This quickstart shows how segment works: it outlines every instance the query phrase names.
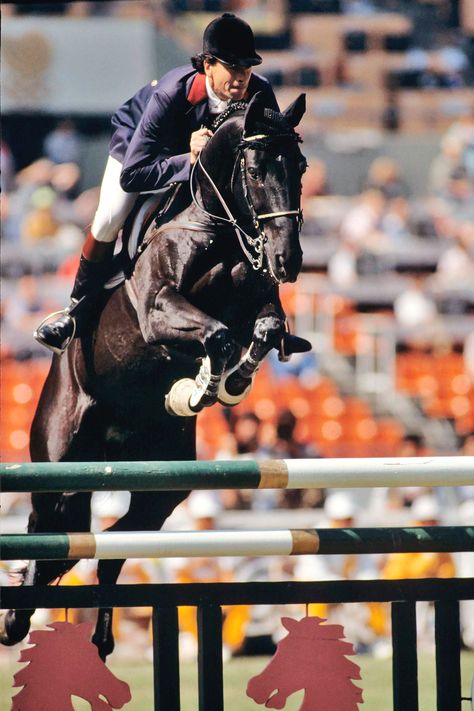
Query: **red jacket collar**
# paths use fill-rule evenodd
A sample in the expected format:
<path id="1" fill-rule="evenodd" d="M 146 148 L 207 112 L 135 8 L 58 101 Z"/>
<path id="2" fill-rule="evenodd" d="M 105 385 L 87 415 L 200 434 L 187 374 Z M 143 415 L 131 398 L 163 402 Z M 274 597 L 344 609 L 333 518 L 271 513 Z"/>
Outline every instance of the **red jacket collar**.
<path id="1" fill-rule="evenodd" d="M 192 82 L 187 96 L 187 100 L 190 104 L 195 105 L 207 98 L 206 83 L 206 76 L 203 74 L 197 73 Z"/>

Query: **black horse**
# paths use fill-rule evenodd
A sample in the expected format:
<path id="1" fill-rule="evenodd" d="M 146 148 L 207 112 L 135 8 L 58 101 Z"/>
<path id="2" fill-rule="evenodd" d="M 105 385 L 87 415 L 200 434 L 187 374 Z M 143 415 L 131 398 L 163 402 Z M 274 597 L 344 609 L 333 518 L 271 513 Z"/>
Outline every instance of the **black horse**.
<path id="1" fill-rule="evenodd" d="M 264 107 L 257 94 L 249 104 L 235 103 L 220 117 L 214 134 L 195 165 L 190 183 L 192 201 L 166 225 L 148 230 L 131 278 L 106 297 L 106 302 L 90 332 L 74 340 L 64 356 L 54 356 L 31 429 L 31 461 L 195 460 L 195 413 L 217 401 L 231 406 L 245 397 L 260 361 L 274 347 L 288 351 L 285 318 L 278 295 L 279 283 L 296 280 L 303 259 L 299 241 L 301 177 L 306 165 L 295 130 L 306 108 L 303 94 L 283 114 Z M 33 494 L 28 532 L 89 531 L 91 493 L 71 494 Z M 132 492 L 129 510 L 110 530 L 157 530 L 189 492 Z M 31 561 L 23 576 L 23 585 L 48 584 L 71 568 L 76 561 Z M 33 610 L 9 610 L 3 615 L 2 643 L 15 644 L 27 635 Z M 113 650 L 112 610 L 101 610 L 93 639 L 103 659 Z M 116 583 L 124 560 L 98 561 L 98 583 Z"/>

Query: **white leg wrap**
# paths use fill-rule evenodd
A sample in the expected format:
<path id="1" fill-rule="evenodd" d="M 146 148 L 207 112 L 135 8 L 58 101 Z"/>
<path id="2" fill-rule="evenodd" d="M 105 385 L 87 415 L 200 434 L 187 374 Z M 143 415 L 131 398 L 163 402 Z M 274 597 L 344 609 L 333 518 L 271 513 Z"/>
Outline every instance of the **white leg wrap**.
<path id="1" fill-rule="evenodd" d="M 209 405 L 217 399 L 217 394 L 220 381 L 220 376 L 212 375 L 211 370 L 211 365 L 209 357 L 205 357 L 195 380 L 189 379 L 181 379 L 174 384 L 165 399 L 165 407 L 170 414 L 181 416 L 192 416 L 197 414 L 202 398 L 206 395 L 212 399 Z"/>
<path id="2" fill-rule="evenodd" d="M 195 416 L 197 414 L 189 407 L 190 398 L 195 388 L 195 381 L 190 378 L 185 378 L 174 383 L 169 392 L 165 398 L 165 407 L 168 413 L 172 415 L 183 417 Z"/>
<path id="3" fill-rule="evenodd" d="M 219 385 L 218 396 L 218 400 L 222 405 L 233 406 L 241 402 L 249 393 L 252 387 L 254 378 L 258 369 L 258 363 L 255 362 L 255 369 L 247 376 L 251 378 L 250 384 L 244 389 L 242 393 L 233 395 L 226 390 L 226 382 L 229 376 L 230 376 L 242 367 L 242 365 L 248 361 L 253 365 L 252 360 L 249 355 L 249 350 L 246 354 L 236 366 L 225 372 Z"/>

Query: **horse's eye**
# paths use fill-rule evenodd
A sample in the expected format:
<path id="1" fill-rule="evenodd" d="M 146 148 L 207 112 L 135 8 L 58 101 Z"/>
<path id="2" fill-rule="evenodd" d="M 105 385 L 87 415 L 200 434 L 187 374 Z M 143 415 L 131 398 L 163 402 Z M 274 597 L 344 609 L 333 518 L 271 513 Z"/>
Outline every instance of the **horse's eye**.
<path id="1" fill-rule="evenodd" d="M 252 179 L 256 180 L 258 177 L 258 171 L 255 167 L 251 166 L 250 165 L 247 169 L 248 173 Z"/>

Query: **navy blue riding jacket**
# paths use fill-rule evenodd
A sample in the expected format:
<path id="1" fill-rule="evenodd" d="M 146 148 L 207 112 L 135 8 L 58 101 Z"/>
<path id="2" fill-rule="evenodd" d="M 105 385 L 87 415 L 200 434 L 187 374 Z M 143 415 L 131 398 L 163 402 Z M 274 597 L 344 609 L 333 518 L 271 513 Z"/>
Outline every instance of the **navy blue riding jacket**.
<path id="1" fill-rule="evenodd" d="M 210 119 L 204 76 L 188 65 L 169 71 L 159 82 L 153 82 L 140 90 L 113 115 L 112 123 L 116 128 L 110 144 L 110 154 L 123 163 L 120 183 L 125 192 L 145 192 L 163 188 L 174 182 L 185 182 L 189 180 L 191 167 L 189 146 L 191 134 L 203 125 L 209 125 Z M 260 75 L 252 74 L 248 90 L 249 100 L 256 92 L 262 91 L 268 107 L 278 110 L 278 105 L 273 91 L 268 81 Z"/>

